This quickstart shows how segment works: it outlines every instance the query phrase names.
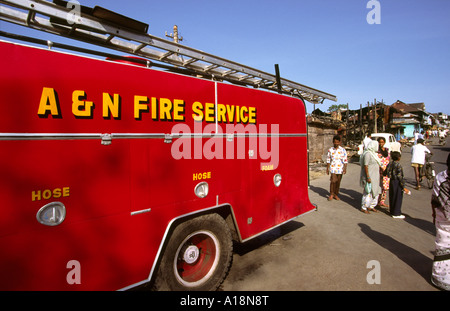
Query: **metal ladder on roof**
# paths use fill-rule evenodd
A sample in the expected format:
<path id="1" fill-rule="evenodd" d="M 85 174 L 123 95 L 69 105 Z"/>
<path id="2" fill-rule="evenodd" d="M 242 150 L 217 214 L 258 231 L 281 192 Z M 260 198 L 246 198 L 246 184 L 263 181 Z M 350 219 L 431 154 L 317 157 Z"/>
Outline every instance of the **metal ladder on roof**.
<path id="1" fill-rule="evenodd" d="M 233 83 L 267 89 L 274 91 L 298 96 L 312 103 L 322 103 L 325 99 L 337 101 L 336 96 L 262 71 L 192 48 L 148 34 L 147 35 L 148 25 L 97 6 L 92 8 L 82 6 L 79 15 L 73 15 L 72 7 L 68 8 L 64 0 L 56 0 L 52 2 L 40 0 L 0 0 L 0 20 L 85 42 L 110 49 L 169 64 L 178 68 L 185 68 L 194 73 L 201 76 L 212 76 L 218 80 L 225 80 Z"/>

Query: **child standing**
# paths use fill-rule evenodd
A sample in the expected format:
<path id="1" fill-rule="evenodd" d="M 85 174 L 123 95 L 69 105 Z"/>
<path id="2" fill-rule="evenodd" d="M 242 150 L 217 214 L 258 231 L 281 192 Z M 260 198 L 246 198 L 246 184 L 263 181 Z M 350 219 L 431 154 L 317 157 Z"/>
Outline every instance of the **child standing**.
<path id="1" fill-rule="evenodd" d="M 393 161 L 388 165 L 388 176 L 390 177 L 389 190 L 389 199 L 390 213 L 393 218 L 402 219 L 406 217 L 401 214 L 401 210 L 403 197 L 403 192 L 410 193 L 410 191 L 405 188 L 404 176 L 403 169 L 400 163 L 401 155 L 398 151 L 391 152 L 391 157 Z"/>

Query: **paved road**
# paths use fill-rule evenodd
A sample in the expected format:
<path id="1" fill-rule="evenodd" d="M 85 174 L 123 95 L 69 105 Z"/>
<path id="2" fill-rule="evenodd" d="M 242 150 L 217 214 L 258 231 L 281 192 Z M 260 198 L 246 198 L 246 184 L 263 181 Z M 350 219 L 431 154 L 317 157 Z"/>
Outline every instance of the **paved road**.
<path id="1" fill-rule="evenodd" d="M 404 220 L 391 218 L 388 214 L 382 211 L 368 215 L 359 211 L 362 189 L 359 185 L 360 167 L 358 163 L 350 163 L 341 185 L 341 201 L 328 202 L 329 177 L 325 175 L 312 180 L 309 193 L 311 201 L 319 206 L 318 211 L 302 216 L 243 245 L 236 246 L 231 270 L 221 289 L 225 291 L 340 291 L 438 291 L 430 282 L 431 267 L 433 258 L 435 229 L 432 222 L 430 202 L 431 192 L 426 186 L 419 191 L 414 189 L 414 174 L 410 164 L 410 148 L 405 146 L 401 162 L 403 166 L 408 188 L 413 190 L 411 196 L 404 196 L 402 212 L 407 216 Z M 433 143 L 427 147 L 432 150 L 437 172 L 445 169 L 447 155 L 450 150 L 450 143 L 441 148 Z M 378 281 L 374 284 L 368 284 L 367 277 L 371 280 Z"/>

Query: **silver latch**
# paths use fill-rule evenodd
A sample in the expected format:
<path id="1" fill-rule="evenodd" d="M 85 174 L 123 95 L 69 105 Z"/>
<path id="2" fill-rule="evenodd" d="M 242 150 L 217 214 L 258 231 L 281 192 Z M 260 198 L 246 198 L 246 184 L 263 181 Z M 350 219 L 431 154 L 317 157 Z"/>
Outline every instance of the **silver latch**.
<path id="1" fill-rule="evenodd" d="M 102 134 L 101 137 L 101 144 L 104 145 L 110 145 L 112 142 L 112 138 L 111 134 Z"/>
<path id="2" fill-rule="evenodd" d="M 231 134 L 229 133 L 226 135 L 227 139 L 228 142 L 232 142 L 234 138 L 234 134 L 232 132 Z"/>
<path id="3" fill-rule="evenodd" d="M 164 143 L 172 143 L 172 136 L 169 134 L 165 134 L 164 141 Z"/>

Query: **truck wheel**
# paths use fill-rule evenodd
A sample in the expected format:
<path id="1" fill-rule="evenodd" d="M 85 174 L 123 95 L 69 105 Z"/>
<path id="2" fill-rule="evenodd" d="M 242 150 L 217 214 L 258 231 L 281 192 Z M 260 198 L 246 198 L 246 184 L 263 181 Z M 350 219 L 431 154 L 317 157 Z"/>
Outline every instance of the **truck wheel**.
<path id="1" fill-rule="evenodd" d="M 156 289 L 169 290 L 216 290 L 224 280 L 230 267 L 232 258 L 232 244 L 231 233 L 224 219 L 216 214 L 210 214 L 193 219 L 179 225 L 174 231 L 165 250 L 156 279 L 155 284 Z"/>

